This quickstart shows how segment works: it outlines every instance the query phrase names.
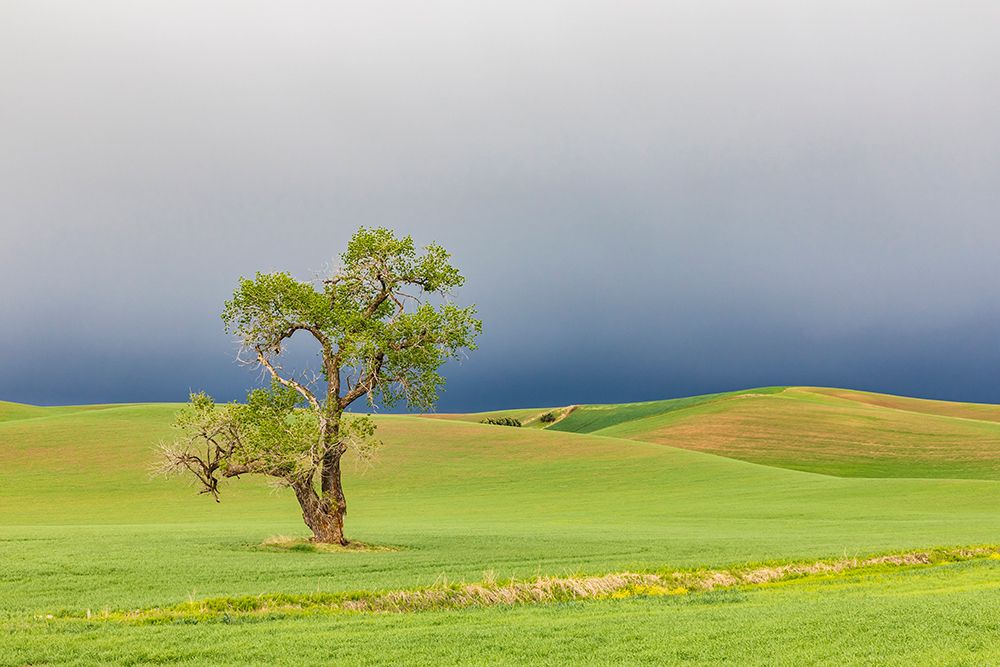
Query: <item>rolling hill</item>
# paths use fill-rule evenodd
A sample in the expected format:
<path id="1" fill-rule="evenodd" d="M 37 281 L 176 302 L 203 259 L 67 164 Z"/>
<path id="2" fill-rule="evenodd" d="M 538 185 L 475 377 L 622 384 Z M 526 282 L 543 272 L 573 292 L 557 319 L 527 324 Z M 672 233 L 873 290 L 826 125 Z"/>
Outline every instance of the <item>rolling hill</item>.
<path id="1" fill-rule="evenodd" d="M 724 456 L 760 464 L 847 477 L 908 477 L 1000 479 L 1000 406 L 927 400 L 848 390 L 808 387 L 770 387 L 743 391 L 643 403 L 577 406 L 564 418 L 547 429 L 637 440 Z M 531 418 L 542 410 L 520 410 L 515 413 Z M 476 422 L 481 415 L 466 415 L 459 417 Z"/>
<path id="2" fill-rule="evenodd" d="M 391 551 L 334 554 L 275 552 L 260 546 L 268 536 L 306 534 L 291 496 L 256 479 L 229 480 L 217 505 L 182 479 L 150 477 L 157 441 L 170 438 L 174 404 L 41 408 L 0 403 L 0 625 L 7 625 L 8 649 L 0 649 L 0 665 L 73 661 L 92 650 L 106 662 L 140 662 L 168 653 L 181 662 L 296 662 L 296 652 L 316 643 L 306 637 L 333 626 L 324 617 L 269 621 L 237 627 L 264 643 L 245 642 L 221 625 L 196 625 L 172 632 L 138 626 L 37 625 L 36 617 L 92 609 L 131 609 L 217 596 L 397 589 L 457 581 L 726 565 L 997 541 L 1000 528 L 996 461 L 1000 408 L 924 401 L 818 388 L 770 388 L 668 401 L 555 410 L 563 418 L 545 429 L 536 418 L 547 410 L 496 411 L 530 421 L 536 429 L 480 425 L 481 415 L 381 416 L 376 419 L 385 444 L 373 466 L 352 465 L 346 472 L 349 537 L 395 548 Z M 623 652 L 638 640 L 651 661 L 669 645 L 681 655 L 689 641 L 703 641 L 720 661 L 740 653 L 722 634 L 703 636 L 703 627 L 753 627 L 771 614 L 830 618 L 825 593 L 769 594 L 720 606 L 674 608 L 666 601 L 637 601 L 612 609 L 598 605 L 518 611 L 451 612 L 408 620 L 335 620 L 359 665 L 378 658 L 365 636 L 391 636 L 383 649 L 403 662 L 441 661 L 463 656 L 471 641 L 520 646 L 510 659 L 531 659 L 545 632 L 568 632 L 573 623 L 612 625 L 606 640 Z M 949 605 L 980 604 L 992 573 L 969 565 L 961 572 L 969 587 L 932 618 L 968 622 Z M 950 584 L 931 575 L 925 585 L 903 579 L 891 585 L 920 589 L 882 602 L 908 614 Z M 845 594 L 878 624 L 878 603 L 864 607 L 866 580 L 860 579 Z M 830 631 L 824 619 L 817 618 L 808 638 Z M 497 629 L 474 637 L 467 620 Z M 443 638 L 433 619 L 443 619 L 453 633 Z M 840 615 L 841 631 L 850 636 L 850 615 Z M 594 661 L 607 662 L 609 654 L 592 647 Z M 653 637 L 668 625 L 678 633 Z M 558 652 L 540 656 L 557 663 Z"/>

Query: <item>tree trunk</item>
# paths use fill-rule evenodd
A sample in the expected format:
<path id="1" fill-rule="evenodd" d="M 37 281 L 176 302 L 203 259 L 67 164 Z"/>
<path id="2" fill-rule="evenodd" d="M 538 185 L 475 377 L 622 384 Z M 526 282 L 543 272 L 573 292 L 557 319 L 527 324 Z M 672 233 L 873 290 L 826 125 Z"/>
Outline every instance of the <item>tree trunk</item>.
<path id="1" fill-rule="evenodd" d="M 342 519 L 347 513 L 347 504 L 343 489 L 341 477 L 341 460 L 346 448 L 340 443 L 336 443 L 327 452 L 323 459 L 321 487 L 323 500 L 327 501 L 338 512 Z"/>
<path id="2" fill-rule="evenodd" d="M 341 459 L 346 450 L 346 445 L 339 440 L 341 413 L 334 412 L 328 416 L 328 426 L 324 436 L 325 453 L 322 459 L 321 478 L 321 500 L 329 509 L 329 513 L 335 518 L 340 536 L 339 543 L 346 544 L 347 540 L 343 536 L 343 528 L 344 518 L 347 513 L 347 505 L 341 478 Z"/>
<path id="3" fill-rule="evenodd" d="M 311 480 L 296 483 L 292 485 L 301 508 L 305 524 L 313 531 L 313 542 L 345 545 L 348 543 L 344 535 L 344 510 L 338 505 L 320 497 L 316 492 Z"/>
<path id="4" fill-rule="evenodd" d="M 340 422 L 340 411 L 332 410 L 326 417 L 322 435 L 324 448 L 320 473 L 321 477 L 321 494 L 317 494 L 311 474 L 308 479 L 296 481 L 292 485 L 302 511 L 304 522 L 313 531 L 313 542 L 346 545 L 348 542 L 344 534 L 344 518 L 347 512 L 347 506 L 341 479 L 341 459 L 347 447 L 339 440 Z"/>

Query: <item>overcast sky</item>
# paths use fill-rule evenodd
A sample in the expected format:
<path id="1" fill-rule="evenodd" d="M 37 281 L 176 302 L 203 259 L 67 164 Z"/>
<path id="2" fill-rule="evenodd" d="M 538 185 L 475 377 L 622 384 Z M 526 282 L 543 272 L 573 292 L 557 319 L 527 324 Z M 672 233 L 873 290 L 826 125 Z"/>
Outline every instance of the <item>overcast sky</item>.
<path id="1" fill-rule="evenodd" d="M 1000 2 L 897 1 L 419 2 L 60 2 L 0 0 L 0 399 L 38 403 L 183 400 L 190 388 L 237 399 L 257 376 L 234 362 L 235 345 L 218 317 L 239 276 L 281 268 L 306 279 L 330 264 L 358 225 L 384 225 L 448 247 L 469 279 L 457 300 L 478 304 L 486 329 L 479 350 L 461 365 L 450 365 L 441 410 L 644 400 L 773 384 L 833 385 L 932 397 L 1000 402 Z"/>

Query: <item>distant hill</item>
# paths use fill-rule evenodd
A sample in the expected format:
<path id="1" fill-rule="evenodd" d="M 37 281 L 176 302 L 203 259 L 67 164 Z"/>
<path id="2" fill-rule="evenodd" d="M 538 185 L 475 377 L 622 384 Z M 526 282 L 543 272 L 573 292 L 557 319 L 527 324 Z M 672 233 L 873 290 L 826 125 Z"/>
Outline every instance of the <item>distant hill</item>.
<path id="1" fill-rule="evenodd" d="M 849 477 L 911 477 L 1000 479 L 1000 406 L 927 400 L 842 389 L 810 387 L 770 387 L 643 403 L 575 406 L 571 411 L 564 408 L 488 412 L 492 415 L 510 414 L 526 420 L 530 425 L 541 426 L 536 417 L 547 410 L 566 415 L 546 428 L 553 430 L 624 438 L 689 449 L 772 466 Z M 451 419 L 478 420 L 483 415 L 451 415 Z"/>

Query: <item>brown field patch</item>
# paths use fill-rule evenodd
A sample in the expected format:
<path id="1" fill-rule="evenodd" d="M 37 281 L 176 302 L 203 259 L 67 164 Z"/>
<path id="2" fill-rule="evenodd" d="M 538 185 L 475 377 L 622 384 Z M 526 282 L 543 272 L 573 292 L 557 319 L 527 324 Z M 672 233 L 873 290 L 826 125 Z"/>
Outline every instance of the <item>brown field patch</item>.
<path id="1" fill-rule="evenodd" d="M 951 402 L 947 401 L 923 399 L 849 390 L 810 387 L 798 389 L 812 393 L 874 406 L 938 416 L 987 421 L 1000 423 L 1000 405 Z"/>
<path id="2" fill-rule="evenodd" d="M 748 399 L 727 402 L 724 409 L 698 413 L 644 432 L 629 434 L 630 438 L 767 464 L 799 463 L 803 465 L 833 463 L 860 467 L 886 463 L 942 466 L 943 476 L 962 467 L 980 471 L 985 479 L 1000 476 L 1000 430 L 993 423 L 944 418 L 935 414 L 885 409 L 881 406 L 865 403 L 825 404 L 791 398 Z"/>

